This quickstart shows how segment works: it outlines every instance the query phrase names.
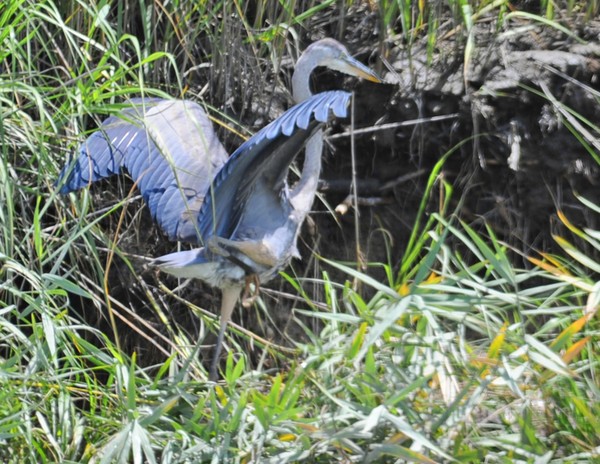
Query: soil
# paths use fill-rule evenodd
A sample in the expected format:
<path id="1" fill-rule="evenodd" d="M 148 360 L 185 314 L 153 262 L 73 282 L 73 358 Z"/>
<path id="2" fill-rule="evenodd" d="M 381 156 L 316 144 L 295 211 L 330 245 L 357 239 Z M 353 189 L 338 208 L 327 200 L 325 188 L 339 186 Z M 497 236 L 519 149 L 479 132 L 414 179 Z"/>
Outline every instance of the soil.
<path id="1" fill-rule="evenodd" d="M 511 25 L 511 29 L 494 31 L 496 24 L 478 23 L 473 32 L 475 49 L 465 73 L 464 48 L 456 37 L 460 32 L 450 30 L 444 34 L 428 64 L 426 42 L 413 44 L 409 54 L 405 47 L 391 46 L 385 55 L 393 70 L 384 73 L 388 86 L 360 85 L 357 99 L 358 127 L 398 123 L 419 120 L 423 123 L 376 132 L 357 140 L 358 172 L 368 187 L 358 195 L 379 200 L 380 206 L 361 209 L 362 237 L 368 237 L 378 221 L 395 237 L 391 255 L 393 264 L 401 259 L 406 234 L 410 230 L 430 172 L 443 155 L 465 141 L 445 162 L 441 176 L 455 187 L 453 203 L 460 218 L 481 231 L 486 223 L 504 241 L 522 253 L 559 252 L 551 234 L 564 233 L 557 218 L 558 208 L 577 226 L 597 229 L 599 220 L 574 197 L 576 193 L 598 204 L 599 163 L 571 131 L 586 125 L 572 115 L 578 115 L 595 124 L 600 120 L 598 100 L 600 60 L 600 22 L 590 22 L 584 27 L 569 26 L 585 43 L 581 43 L 549 27 Z M 350 157 L 338 154 L 322 173 L 325 180 L 350 179 Z M 367 261 L 387 261 L 385 251 L 364 243 Z M 586 143 L 597 151 L 600 145 L 599 135 L 588 127 Z M 349 143 L 348 139 L 337 145 L 337 153 L 348 152 Z M 427 207 L 431 213 L 440 209 L 435 197 Z M 351 244 L 354 234 L 352 226 L 342 237 Z M 354 246 L 343 247 L 351 255 Z M 335 204 L 339 199 L 327 196 Z M 334 239 L 327 243 L 341 243 Z"/>
<path id="2" fill-rule="evenodd" d="M 325 70 L 317 75 L 315 90 L 354 87 L 355 99 L 354 131 L 366 130 L 355 137 L 355 154 L 359 203 L 358 215 L 351 205 L 344 214 L 333 215 L 330 210 L 347 203 L 352 177 L 352 142 L 348 134 L 348 121 L 335 121 L 330 127 L 321 185 L 322 198 L 315 202 L 314 213 L 303 229 L 300 246 L 303 260 L 294 262 L 288 272 L 300 276 L 321 278 L 326 270 L 334 281 L 343 282 L 346 277 L 313 257 L 314 253 L 332 260 L 356 262 L 358 250 L 364 262 L 389 264 L 397 271 L 432 169 L 447 152 L 452 151 L 443 166 L 435 193 L 427 203 L 427 213 L 439 211 L 440 179 L 454 186 L 449 211 L 485 235 L 487 226 L 514 250 L 515 266 L 530 266 L 520 253 L 537 256 L 540 251 L 564 254 L 553 239 L 553 234 L 570 236 L 556 214 L 560 209 L 574 225 L 598 230 L 598 218 L 575 197 L 576 193 L 599 205 L 599 142 L 595 124 L 600 122 L 598 99 L 600 88 L 600 21 L 574 17 L 563 22 L 574 36 L 550 27 L 514 18 L 506 28 L 498 25 L 495 18 L 479 21 L 470 33 L 474 51 L 465 64 L 466 32 L 451 21 L 440 25 L 439 40 L 429 52 L 426 36 L 413 42 L 410 47 L 399 39 L 381 40 L 377 15 L 364 7 L 347 12 L 342 40 L 357 58 L 376 67 L 384 77 L 385 84 L 358 83 Z M 233 320 L 275 343 L 289 344 L 303 339 L 304 330 L 293 321 L 297 317 L 318 331 L 316 319 L 290 312 L 291 307 L 306 309 L 308 305 L 265 291 L 263 295 L 271 317 L 260 311 L 236 311 Z M 232 113 L 239 112 L 250 127 L 261 127 L 289 104 L 288 95 L 279 82 L 289 79 L 292 67 L 284 65 L 271 93 L 249 93 L 264 96 L 243 102 L 235 99 L 221 107 Z M 144 305 L 143 290 L 117 266 L 112 288 L 116 298 L 133 299 L 131 306 Z M 139 241 L 131 239 L 133 252 L 153 256 L 173 251 L 157 231 Z M 184 296 L 202 307 L 217 310 L 219 293 L 202 284 L 189 286 Z M 338 24 L 327 20 L 325 12 L 302 37 L 305 45 L 324 36 L 339 36 Z M 187 308 L 171 300 L 171 317 L 194 333 L 199 323 Z M 320 302 L 324 298 L 320 287 L 308 282 L 305 290 Z M 266 287 L 298 294 L 278 278 Z M 151 349 L 134 336 L 129 345 L 139 353 Z M 380 279 L 386 278 L 381 267 L 371 266 L 365 270 Z M 227 149 L 233 149 L 240 141 L 224 133 Z M 155 274 L 145 273 L 143 277 L 153 288 Z M 144 224 L 151 222 L 145 208 L 140 220 Z M 162 276 L 163 280 L 174 287 L 176 282 Z M 356 241 L 356 223 L 359 230 L 359 247 Z M 584 252 L 594 253 L 581 242 Z"/>

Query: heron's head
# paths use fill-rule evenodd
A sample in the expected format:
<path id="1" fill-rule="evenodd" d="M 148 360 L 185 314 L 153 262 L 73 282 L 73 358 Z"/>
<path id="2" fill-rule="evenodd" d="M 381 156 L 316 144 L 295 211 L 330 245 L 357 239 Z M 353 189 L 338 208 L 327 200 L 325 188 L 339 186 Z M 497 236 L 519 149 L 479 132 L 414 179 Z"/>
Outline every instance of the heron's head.
<path id="1" fill-rule="evenodd" d="M 310 61 L 313 68 L 319 66 L 327 67 L 327 68 L 374 82 L 382 82 L 380 78 L 373 71 L 351 56 L 346 48 L 342 44 L 331 38 L 326 38 L 313 43 L 305 50 L 300 59 Z"/>

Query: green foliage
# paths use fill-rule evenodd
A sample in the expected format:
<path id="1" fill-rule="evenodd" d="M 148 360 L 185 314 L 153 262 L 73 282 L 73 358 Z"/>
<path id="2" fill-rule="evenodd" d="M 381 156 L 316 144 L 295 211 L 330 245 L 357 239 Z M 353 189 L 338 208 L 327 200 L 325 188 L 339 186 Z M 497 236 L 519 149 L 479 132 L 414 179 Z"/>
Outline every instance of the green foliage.
<path id="1" fill-rule="evenodd" d="M 63 2 L 19 0 L 6 3 L 0 11 L 0 284 L 0 461 L 9 463 L 38 462 L 406 462 L 430 463 L 455 460 L 461 462 L 592 462 L 598 458 L 600 405 L 597 308 L 600 302 L 599 265 L 578 243 L 598 252 L 600 239 L 596 230 L 580 230 L 560 216 L 571 235 L 555 237 L 568 258 L 530 257 L 533 269 L 515 269 L 509 248 L 495 237 L 493 230 L 477 231 L 448 212 L 452 188 L 440 175 L 447 154 L 433 171 L 402 263 L 369 263 L 383 268 L 388 282 L 381 282 L 349 265 L 322 260 L 321 265 L 345 272 L 349 282 L 335 282 L 323 271 L 324 301 L 312 300 L 306 290 L 314 281 L 288 278 L 301 298 L 295 311 L 311 315 L 323 324 L 318 334 L 305 327 L 309 341 L 288 352 L 257 338 L 256 343 L 287 363 L 278 373 L 255 371 L 233 337 L 222 383 L 208 384 L 196 341 L 170 317 L 164 298 L 182 298 L 165 287 L 154 288 L 139 277 L 139 269 L 121 248 L 122 241 L 135 234 L 115 226 L 123 215 L 133 215 L 130 195 L 103 208 L 93 208 L 89 192 L 59 197 L 53 184 L 61 165 L 99 115 L 118 111 L 124 101 L 139 94 L 181 96 L 205 63 L 219 102 L 240 86 L 241 68 L 248 67 L 246 83 L 254 85 L 264 68 L 277 64 L 264 59 L 305 23 L 335 2 L 308 3 L 291 8 L 276 2 L 259 3 L 251 18 L 243 2 L 177 2 L 160 4 L 139 2 Z M 433 46 L 440 13 L 425 2 L 381 2 L 383 19 L 388 25 L 400 21 L 406 43 L 424 30 Z M 146 322 L 132 302 L 118 300 L 109 290 L 107 274 L 123 262 L 120 272 L 140 289 L 144 302 L 164 323 L 167 336 Z M 154 342 L 167 361 L 159 366 L 141 367 L 136 353 L 120 347 L 117 320 L 128 321 L 132 330 Z M 483 8 L 501 7 L 500 3 L 449 3 L 466 32 Z M 214 315 L 187 302 L 202 320 L 204 333 L 215 326 Z M 109 320 L 106 334 L 88 321 L 94 313 Z M 580 125 L 595 130 L 595 125 L 575 116 L 570 127 L 581 135 Z M 426 214 L 435 191 L 442 200 L 435 214 Z M 583 207 L 597 211 L 597 206 L 582 198 Z"/>

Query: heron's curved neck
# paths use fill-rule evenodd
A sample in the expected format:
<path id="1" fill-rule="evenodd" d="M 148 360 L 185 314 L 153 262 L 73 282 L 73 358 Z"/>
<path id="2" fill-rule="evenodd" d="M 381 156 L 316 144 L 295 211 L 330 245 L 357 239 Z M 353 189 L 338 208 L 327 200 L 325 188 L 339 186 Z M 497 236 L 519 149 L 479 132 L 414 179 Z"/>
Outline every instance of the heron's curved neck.
<path id="1" fill-rule="evenodd" d="M 312 94 L 310 87 L 310 76 L 318 64 L 314 58 L 310 53 L 304 53 L 299 59 L 296 65 L 292 78 L 292 89 L 293 97 L 296 103 L 299 103 L 309 98 Z"/>
<path id="2" fill-rule="evenodd" d="M 308 140 L 305 150 L 305 159 L 300 179 L 291 192 L 291 199 L 294 209 L 307 213 L 311 207 L 317 187 L 319 177 L 321 169 L 322 141 L 323 134 L 320 129 Z M 309 98 L 312 94 L 310 87 L 310 76 L 313 71 L 318 65 L 310 55 L 306 55 L 301 56 L 296 65 L 292 78 L 292 91 L 294 99 L 297 103 L 301 102 Z"/>

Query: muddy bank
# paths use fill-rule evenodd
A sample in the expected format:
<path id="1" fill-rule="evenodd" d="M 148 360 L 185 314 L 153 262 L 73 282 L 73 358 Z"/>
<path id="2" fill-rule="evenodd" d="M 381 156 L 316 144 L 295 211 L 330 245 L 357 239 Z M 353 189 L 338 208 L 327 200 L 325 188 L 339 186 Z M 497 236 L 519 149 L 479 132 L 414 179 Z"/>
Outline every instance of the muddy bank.
<path id="1" fill-rule="evenodd" d="M 453 29 L 443 32 L 434 52 L 428 59 L 426 39 L 410 47 L 384 43 L 384 56 L 390 68 L 383 71 L 387 85 L 362 84 L 357 89 L 357 127 L 391 126 L 357 138 L 359 192 L 365 206 L 360 209 L 365 251 L 368 260 L 386 260 L 386 250 L 377 250 L 368 239 L 378 227 L 386 227 L 394 241 L 392 262 L 400 261 L 406 236 L 424 192 L 428 174 L 445 153 L 456 148 L 442 169 L 443 177 L 455 187 L 453 205 L 461 218 L 482 231 L 485 222 L 508 244 L 526 253 L 559 251 L 552 237 L 552 233 L 564 233 L 556 214 L 559 208 L 579 227 L 598 228 L 598 217 L 582 206 L 573 194 L 580 194 L 598 205 L 599 143 L 597 132 L 585 122 L 596 124 L 600 119 L 598 72 L 600 68 L 600 22 L 589 22 L 583 27 L 573 27 L 573 36 L 548 27 L 520 23 L 517 18 L 498 31 L 494 22 L 480 22 L 473 31 L 474 50 L 465 66 L 465 42 L 460 30 Z M 341 186 L 350 179 L 349 138 L 333 139 L 337 154 L 326 163 L 323 184 Z M 332 237 L 331 243 L 344 243 L 340 250 L 340 260 L 352 254 L 353 228 L 324 227 Z M 328 200 L 335 205 L 346 196 L 341 187 L 339 196 L 328 195 Z M 437 197 L 432 196 L 429 211 L 438 211 Z"/>

